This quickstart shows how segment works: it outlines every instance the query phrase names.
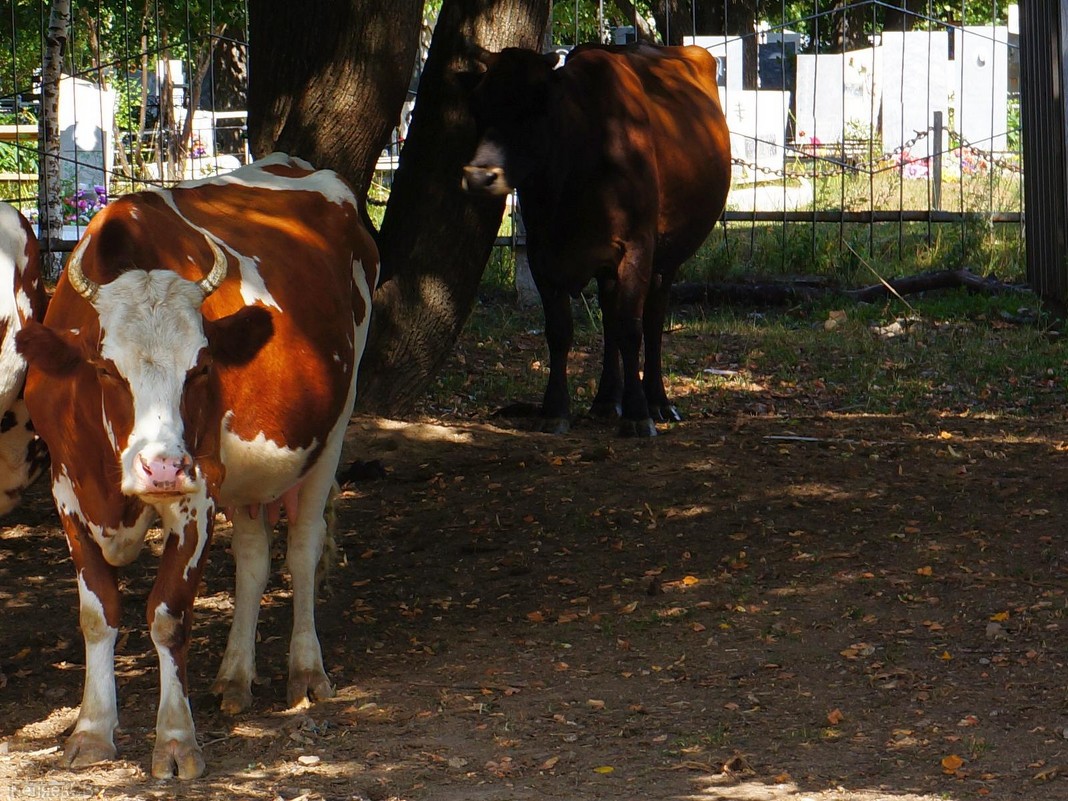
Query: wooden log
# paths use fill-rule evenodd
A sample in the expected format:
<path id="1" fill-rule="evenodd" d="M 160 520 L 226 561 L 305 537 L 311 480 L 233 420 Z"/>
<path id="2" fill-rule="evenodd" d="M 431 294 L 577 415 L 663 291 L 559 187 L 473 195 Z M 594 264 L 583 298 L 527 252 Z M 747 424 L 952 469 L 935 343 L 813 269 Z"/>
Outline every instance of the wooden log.
<path id="1" fill-rule="evenodd" d="M 762 281 L 727 283 L 701 283 L 685 282 L 674 285 L 671 294 L 672 302 L 678 304 L 709 304 L 732 303 L 741 305 L 762 306 L 785 305 L 827 297 L 842 297 L 857 302 L 871 303 L 897 295 L 904 296 L 925 292 L 964 287 L 973 292 L 987 294 L 1023 293 L 1030 290 L 1026 285 L 1005 283 L 992 276 L 982 277 L 965 268 L 957 270 L 932 271 L 855 289 L 844 289 L 818 278 L 794 278 L 781 281 Z"/>

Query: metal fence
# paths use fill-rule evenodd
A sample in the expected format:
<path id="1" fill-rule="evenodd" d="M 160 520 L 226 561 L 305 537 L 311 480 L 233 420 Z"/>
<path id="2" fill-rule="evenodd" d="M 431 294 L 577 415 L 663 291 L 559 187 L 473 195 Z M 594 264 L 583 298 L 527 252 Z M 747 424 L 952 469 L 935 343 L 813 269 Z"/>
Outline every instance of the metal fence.
<path id="1" fill-rule="evenodd" d="M 69 4 L 37 0 L 8 3 L 0 19 L 0 197 L 16 205 L 34 222 L 43 214 L 40 180 L 45 146 L 42 118 L 42 66 L 46 60 L 49 26 L 60 7 L 69 12 L 58 91 L 58 153 L 62 203 L 62 241 L 44 241 L 46 250 L 68 250 L 91 218 L 114 195 L 231 169 L 248 160 L 244 134 L 247 73 L 247 10 L 244 2 L 212 2 L 204 13 L 194 13 L 190 3 L 165 3 L 154 0 L 141 4 L 70 0 Z"/>
<path id="2" fill-rule="evenodd" d="M 1015 6 L 962 0 L 958 5 L 917 0 L 759 4 L 737 0 L 696 0 L 676 5 L 688 10 L 658 17 L 661 37 L 706 46 L 719 58 L 721 92 L 732 132 L 733 188 L 724 217 L 726 230 L 744 235 L 771 228 L 782 238 L 807 238 L 814 252 L 831 226 L 839 247 L 879 252 L 878 239 L 890 235 L 899 250 L 936 238 L 949 225 L 966 249 L 971 226 L 999 224 L 1019 239 L 1017 254 L 1022 263 L 1023 197 L 1019 23 Z M 64 165 L 64 239 L 76 240 L 82 226 L 113 194 L 228 169 L 248 159 L 242 135 L 244 116 L 246 3 L 214 1 L 206 14 L 193 16 L 188 5 L 149 1 L 135 13 L 126 4 L 74 3 L 67 53 L 70 70 L 61 91 L 61 159 Z M 39 79 L 37 75 L 51 3 L 16 2 L 1 23 L 6 50 L 0 70 L 0 198 L 18 203 L 31 217 L 36 209 Z M 621 18 L 611 3 L 598 2 L 598 27 L 606 40 L 625 41 L 643 34 L 647 20 Z M 394 163 L 399 143 L 383 159 L 384 169 Z M 573 42 L 555 41 L 550 46 L 564 48 Z"/>

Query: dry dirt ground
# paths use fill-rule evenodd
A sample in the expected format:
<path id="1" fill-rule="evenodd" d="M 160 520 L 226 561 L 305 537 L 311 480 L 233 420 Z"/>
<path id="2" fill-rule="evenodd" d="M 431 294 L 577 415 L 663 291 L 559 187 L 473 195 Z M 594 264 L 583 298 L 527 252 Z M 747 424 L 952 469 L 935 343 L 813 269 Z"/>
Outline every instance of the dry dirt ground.
<path id="1" fill-rule="evenodd" d="M 927 413 L 906 417 L 849 415 L 792 406 L 758 388 L 712 399 L 691 395 L 680 405 L 691 417 L 648 441 L 619 440 L 611 428 L 582 420 L 568 436 L 550 437 L 493 417 L 354 420 L 347 459 L 380 460 L 385 476 L 348 484 L 339 502 L 339 561 L 319 608 L 320 634 L 338 697 L 305 709 L 286 710 L 284 669 L 289 622 L 288 593 L 281 557 L 263 611 L 255 708 L 234 718 L 222 716 L 207 692 L 224 644 L 232 579 L 226 528 L 221 526 L 197 612 L 190 673 L 194 712 L 209 771 L 197 782 L 157 782 L 147 775 L 157 692 L 155 659 L 144 625 L 144 603 L 156 566 L 149 554 L 125 574 L 128 604 L 118 654 L 121 760 L 74 773 L 62 766 L 61 745 L 80 701 L 83 657 L 70 564 L 44 485 L 4 523 L 0 546 L 0 798 L 483 801 L 562 799 L 652 799 L 700 801 L 962 801 L 966 799 L 1068 799 L 1066 560 L 1061 522 L 1068 516 L 1068 425 L 1061 414 L 1037 418 Z"/>

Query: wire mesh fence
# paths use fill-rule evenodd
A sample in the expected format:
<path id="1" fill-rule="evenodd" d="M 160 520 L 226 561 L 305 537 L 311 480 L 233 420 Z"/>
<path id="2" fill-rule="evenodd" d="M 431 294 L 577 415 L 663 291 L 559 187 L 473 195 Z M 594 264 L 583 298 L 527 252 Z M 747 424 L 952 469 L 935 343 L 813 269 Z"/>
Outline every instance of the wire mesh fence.
<path id="1" fill-rule="evenodd" d="M 48 145 L 58 146 L 63 241 L 68 245 L 79 237 L 82 228 L 114 195 L 233 169 L 249 159 L 244 136 L 247 76 L 246 3 L 215 0 L 208 4 L 148 2 L 138 4 L 97 0 L 64 4 L 42 1 L 10 3 L 0 22 L 5 49 L 0 55 L 0 198 L 16 205 L 34 222 L 43 214 L 40 184 L 41 168 Z M 42 131 L 42 72 L 47 56 L 49 26 L 62 5 L 67 15 L 58 90 L 58 130 Z"/>
<path id="2" fill-rule="evenodd" d="M 836 253 L 885 254 L 888 238 L 899 253 L 943 237 L 949 226 L 966 258 L 976 226 L 993 226 L 1016 243 L 1005 258 L 1022 264 L 1023 169 L 1019 103 L 1020 56 L 1017 7 L 996 2 L 858 1 L 675 0 L 653 4 L 566 0 L 555 3 L 546 48 L 563 50 L 583 39 L 623 42 L 649 37 L 707 47 L 720 61 L 720 92 L 732 135 L 733 181 L 721 243 L 726 259 L 752 264 L 767 257 L 756 241 L 765 236 L 778 241 L 775 253 L 785 271 L 828 250 L 827 238 L 837 241 Z M 246 0 L 172 3 L 72 0 L 59 97 L 59 156 L 62 166 L 64 240 L 76 240 L 83 226 L 113 195 L 229 170 L 249 160 L 244 134 L 247 83 Z M 16 204 L 33 220 L 39 213 L 41 69 L 54 2 L 31 0 L 11 4 L 0 20 L 4 49 L 0 56 L 0 198 Z M 417 99 L 414 87 L 394 140 L 380 161 L 384 188 L 403 145 L 404 122 Z"/>

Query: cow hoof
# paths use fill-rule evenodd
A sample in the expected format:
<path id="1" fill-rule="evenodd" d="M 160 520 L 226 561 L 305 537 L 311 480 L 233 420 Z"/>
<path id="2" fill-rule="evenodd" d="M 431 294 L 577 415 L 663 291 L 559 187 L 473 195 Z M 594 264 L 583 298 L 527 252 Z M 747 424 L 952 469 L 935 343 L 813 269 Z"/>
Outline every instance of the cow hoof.
<path id="1" fill-rule="evenodd" d="M 570 420 L 565 417 L 558 417 L 554 418 L 541 418 L 538 430 L 543 433 L 558 435 L 565 434 L 570 431 Z"/>
<path id="2" fill-rule="evenodd" d="M 253 698 L 249 684 L 238 680 L 217 679 L 211 689 L 212 694 L 221 697 L 220 704 L 220 711 L 228 715 L 235 715 L 251 707 Z"/>
<path id="3" fill-rule="evenodd" d="M 154 778 L 161 779 L 169 779 L 176 775 L 181 780 L 193 779 L 202 775 L 205 769 L 205 765 L 201 749 L 192 738 L 188 741 L 170 739 L 156 745 L 152 757 L 152 767 L 151 771 Z"/>
<path id="4" fill-rule="evenodd" d="M 621 421 L 619 432 L 620 436 L 625 437 L 637 437 L 641 438 L 656 437 L 657 431 L 654 423 L 651 418 L 646 418 L 642 420 L 631 420 L 625 419 Z"/>
<path id="5" fill-rule="evenodd" d="M 602 419 L 619 419 L 622 415 L 622 407 L 620 403 L 595 401 L 591 405 L 589 415 L 592 417 Z"/>
<path id="6" fill-rule="evenodd" d="M 675 406 L 669 403 L 659 405 L 651 405 L 651 412 L 656 420 L 660 422 L 671 423 L 681 422 L 683 418 Z"/>
<path id="7" fill-rule="evenodd" d="M 74 733 L 66 740 L 64 752 L 68 767 L 75 769 L 81 769 L 100 762 L 111 761 L 117 756 L 117 749 L 111 740 L 91 732 L 83 731 Z"/>
<path id="8" fill-rule="evenodd" d="M 321 669 L 308 669 L 295 672 L 289 678 L 287 693 L 287 699 L 290 707 L 295 707 L 311 701 L 322 700 L 335 696 L 335 689 L 326 675 Z"/>

